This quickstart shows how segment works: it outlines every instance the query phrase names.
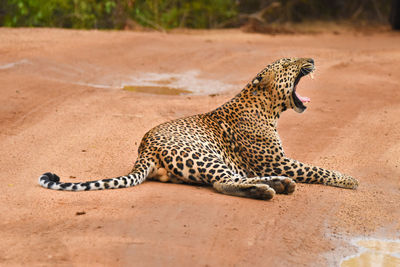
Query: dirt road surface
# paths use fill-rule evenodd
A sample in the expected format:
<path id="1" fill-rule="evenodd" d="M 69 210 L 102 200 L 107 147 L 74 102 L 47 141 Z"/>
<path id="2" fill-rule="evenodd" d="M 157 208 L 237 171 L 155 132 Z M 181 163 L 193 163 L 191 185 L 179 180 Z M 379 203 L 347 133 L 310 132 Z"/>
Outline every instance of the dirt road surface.
<path id="1" fill-rule="evenodd" d="M 0 265 L 5 266 L 310 266 L 339 265 L 342 258 L 358 252 L 351 242 L 353 238 L 366 237 L 400 239 L 400 35 L 388 31 L 364 34 L 348 32 L 305 35 L 267 35 L 243 33 L 238 30 L 188 32 L 168 34 L 154 32 L 84 31 L 53 29 L 0 29 Z M 282 57 L 313 57 L 318 71 L 314 80 L 303 78 L 298 87 L 300 93 L 313 99 L 304 115 L 291 110 L 284 113 L 279 123 L 279 130 L 287 155 L 301 161 L 347 173 L 359 179 L 360 185 L 356 191 L 316 185 L 299 184 L 294 195 L 278 195 L 270 202 L 226 196 L 204 187 L 146 182 L 138 187 L 116 190 L 73 193 L 46 190 L 38 185 L 38 176 L 47 171 L 56 172 L 66 183 L 125 175 L 131 170 L 141 138 L 152 127 L 168 120 L 212 110 L 231 98 L 259 71 L 272 61 Z M 142 77 L 157 83 L 182 83 L 188 90 L 192 81 L 196 95 L 154 95 L 121 90 L 124 85 L 145 82 Z"/>

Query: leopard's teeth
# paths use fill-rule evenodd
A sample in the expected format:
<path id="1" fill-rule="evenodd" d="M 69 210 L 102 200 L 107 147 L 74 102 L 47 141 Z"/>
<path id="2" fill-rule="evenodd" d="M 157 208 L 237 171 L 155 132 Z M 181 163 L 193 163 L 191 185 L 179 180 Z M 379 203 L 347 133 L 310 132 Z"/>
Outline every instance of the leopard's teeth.
<path id="1" fill-rule="evenodd" d="M 310 78 L 313 79 L 314 79 L 314 73 L 312 71 L 310 74 Z"/>

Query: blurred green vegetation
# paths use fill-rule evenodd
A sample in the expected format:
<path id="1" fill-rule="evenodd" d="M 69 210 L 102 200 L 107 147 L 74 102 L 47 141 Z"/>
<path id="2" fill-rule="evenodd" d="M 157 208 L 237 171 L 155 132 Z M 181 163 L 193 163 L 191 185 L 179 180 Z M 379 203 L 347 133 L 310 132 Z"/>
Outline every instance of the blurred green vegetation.
<path id="1" fill-rule="evenodd" d="M 298 22 L 318 20 L 332 21 L 339 20 L 361 21 L 380 22 L 387 22 L 389 16 L 392 0 L 247 0 L 245 1 L 239 1 L 239 9 L 241 13 L 247 13 L 262 12 L 262 15 L 267 22 Z"/>
<path id="2" fill-rule="evenodd" d="M 80 28 L 98 28 L 119 29 L 124 27 L 128 20 L 134 21 L 143 26 L 161 29 L 167 29 L 179 27 L 198 28 L 215 28 L 221 23 L 234 17 L 237 15 L 236 2 L 231 0 L 9 0 L 5 2 L 0 0 L 0 25 L 9 26 L 26 26 Z"/>
<path id="3" fill-rule="evenodd" d="M 245 25 L 249 18 L 256 18 L 264 23 L 300 22 L 314 20 L 360 20 L 384 23 L 388 20 L 391 0 L 257 0 L 112 0 L 0 0 L 0 26 L 19 27 L 51 27 L 121 29 L 130 25 L 138 25 L 162 30 L 180 27 L 189 28 L 213 28 Z"/>
<path id="4" fill-rule="evenodd" d="M 37 26 L 56 27 L 79 28 L 103 28 L 114 27 L 114 12 L 116 5 L 116 1 L 93 1 L 71 0 L 9 0 L 1 5 L 1 24 L 5 26 Z"/>
<path id="5" fill-rule="evenodd" d="M 237 11 L 235 1 L 229 0 L 181 0 L 169 1 L 151 0 L 149 1 L 136 1 L 134 7 L 134 14 L 130 13 L 132 19 L 145 26 L 168 28 L 184 27 L 193 28 L 215 28 L 225 21 L 233 18 L 237 15 Z"/>

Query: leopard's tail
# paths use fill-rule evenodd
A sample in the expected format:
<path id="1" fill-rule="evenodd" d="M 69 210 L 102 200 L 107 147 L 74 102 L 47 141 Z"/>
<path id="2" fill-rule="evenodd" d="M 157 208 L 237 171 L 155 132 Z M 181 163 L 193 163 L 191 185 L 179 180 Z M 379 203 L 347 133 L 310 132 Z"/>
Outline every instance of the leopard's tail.
<path id="1" fill-rule="evenodd" d="M 67 191 L 83 191 L 96 190 L 111 189 L 124 188 L 128 187 L 135 186 L 142 183 L 154 169 L 154 162 L 150 160 L 146 159 L 138 159 L 131 173 L 125 176 L 121 176 L 113 178 L 90 181 L 84 182 L 72 183 L 68 183 L 60 182 L 60 178 L 56 174 L 48 172 L 44 174 L 39 177 L 39 183 L 41 186 L 49 189 Z"/>

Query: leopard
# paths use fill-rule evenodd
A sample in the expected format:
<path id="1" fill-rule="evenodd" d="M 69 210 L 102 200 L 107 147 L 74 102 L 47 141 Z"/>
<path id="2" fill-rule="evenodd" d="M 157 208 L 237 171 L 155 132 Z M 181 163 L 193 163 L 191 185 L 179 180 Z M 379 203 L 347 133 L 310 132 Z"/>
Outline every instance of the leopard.
<path id="1" fill-rule="evenodd" d="M 318 184 L 348 189 L 356 189 L 359 183 L 357 179 L 339 172 L 318 167 L 287 157 L 283 149 L 281 140 L 277 131 L 277 122 L 283 112 L 290 109 L 302 114 L 311 100 L 298 94 L 297 85 L 302 77 L 314 74 L 315 64 L 313 58 L 282 58 L 268 65 L 261 71 L 233 98 L 214 110 L 203 114 L 194 115 L 162 123 L 148 131 L 142 139 L 138 149 L 138 155 L 132 170 L 126 175 L 113 178 L 70 183 L 60 181 L 60 177 L 48 171 L 39 177 L 39 184 L 44 188 L 67 191 L 81 191 L 126 188 L 138 185 L 149 179 L 164 182 L 211 186 L 217 192 L 228 195 L 266 200 L 270 200 L 277 194 L 291 194 L 295 191 L 296 183 Z"/>

